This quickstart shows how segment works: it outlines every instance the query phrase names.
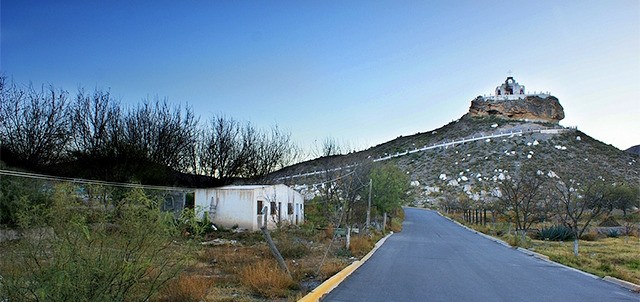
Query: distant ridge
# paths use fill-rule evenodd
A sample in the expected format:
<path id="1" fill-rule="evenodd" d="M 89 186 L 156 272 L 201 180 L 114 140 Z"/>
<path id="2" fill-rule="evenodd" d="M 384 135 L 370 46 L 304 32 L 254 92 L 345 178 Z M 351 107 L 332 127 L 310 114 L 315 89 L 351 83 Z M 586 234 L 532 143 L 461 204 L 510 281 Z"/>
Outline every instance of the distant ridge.
<path id="1" fill-rule="evenodd" d="M 627 152 L 640 155 L 640 145 L 637 145 L 633 146 L 625 150 Z"/>

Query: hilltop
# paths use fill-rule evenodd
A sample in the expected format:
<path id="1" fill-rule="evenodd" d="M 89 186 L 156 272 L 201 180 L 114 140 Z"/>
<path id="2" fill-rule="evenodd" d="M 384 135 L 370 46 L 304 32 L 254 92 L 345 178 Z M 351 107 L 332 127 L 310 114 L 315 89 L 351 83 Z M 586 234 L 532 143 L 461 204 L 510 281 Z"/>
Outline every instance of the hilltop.
<path id="1" fill-rule="evenodd" d="M 359 165 L 387 163 L 397 166 L 409 174 L 413 184 L 423 195 L 423 200 L 429 200 L 443 192 L 463 192 L 475 200 L 495 188 L 498 181 L 509 177 L 509 172 L 525 165 L 532 166 L 550 177 L 561 176 L 571 177 L 586 173 L 594 174 L 599 178 L 625 183 L 640 183 L 638 172 L 639 155 L 623 151 L 595 139 L 574 127 L 561 127 L 557 122 L 564 117 L 564 111 L 557 98 L 549 95 L 535 96 L 521 94 L 520 98 L 509 94 L 510 100 L 498 99 L 493 104 L 500 103 L 503 108 L 518 108 L 519 114 L 510 116 L 502 111 L 487 111 L 483 114 L 478 114 L 477 102 L 488 102 L 492 100 L 474 98 L 469 112 L 459 119 L 434 130 L 403 136 L 359 152 L 319 158 L 294 165 L 272 173 L 269 178 L 273 181 L 294 185 L 303 190 L 313 190 L 306 185 L 322 182 L 324 171 L 338 169 L 350 170 Z M 532 107 L 532 102 L 542 105 Z"/>

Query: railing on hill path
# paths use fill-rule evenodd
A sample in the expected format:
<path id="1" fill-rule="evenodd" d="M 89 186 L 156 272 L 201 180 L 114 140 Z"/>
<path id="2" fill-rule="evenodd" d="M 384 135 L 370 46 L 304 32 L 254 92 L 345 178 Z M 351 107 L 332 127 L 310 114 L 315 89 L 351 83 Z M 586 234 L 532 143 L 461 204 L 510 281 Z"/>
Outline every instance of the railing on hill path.
<path id="1" fill-rule="evenodd" d="M 511 137 L 518 135 L 534 133 L 551 134 L 559 134 L 563 132 L 573 131 L 577 130 L 577 127 L 563 127 L 559 128 L 529 129 L 526 130 L 512 131 L 507 132 L 505 131 L 501 131 L 486 135 L 477 136 L 472 136 L 448 142 L 445 139 L 445 142 L 411 150 L 373 159 L 372 162 L 377 162 L 384 161 L 403 156 L 419 152 L 440 148 L 448 148 L 448 147 L 475 141 L 503 137 Z M 285 180 L 316 175 L 352 168 L 361 164 L 355 163 L 354 164 L 327 170 L 316 171 L 280 177 L 274 180 Z"/>

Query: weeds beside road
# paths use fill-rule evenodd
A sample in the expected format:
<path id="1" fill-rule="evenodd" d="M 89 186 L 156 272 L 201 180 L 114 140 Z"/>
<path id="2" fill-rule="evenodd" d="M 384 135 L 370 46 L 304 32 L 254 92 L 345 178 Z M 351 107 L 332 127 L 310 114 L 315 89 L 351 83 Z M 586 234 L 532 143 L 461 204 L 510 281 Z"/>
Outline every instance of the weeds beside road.
<path id="1" fill-rule="evenodd" d="M 541 254 L 548 256 L 550 260 L 596 275 L 601 277 L 610 276 L 640 285 L 640 240 L 635 233 L 629 236 L 609 237 L 592 232 L 580 240 L 580 254 L 577 258 L 573 254 L 573 241 L 553 241 L 532 239 L 528 234 L 523 243 L 519 235 L 513 234 L 507 222 L 487 223 L 486 225 L 466 223 L 460 215 L 442 213 L 445 215 L 475 230 L 502 240 L 515 247 L 522 247 Z"/>

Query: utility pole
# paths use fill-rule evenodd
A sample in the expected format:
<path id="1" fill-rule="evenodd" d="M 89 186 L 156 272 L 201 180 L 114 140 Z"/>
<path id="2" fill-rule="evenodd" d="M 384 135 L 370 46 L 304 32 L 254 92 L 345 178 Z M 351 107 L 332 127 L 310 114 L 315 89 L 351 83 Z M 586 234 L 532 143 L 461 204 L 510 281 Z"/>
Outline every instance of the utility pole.
<path id="1" fill-rule="evenodd" d="M 369 231 L 370 227 L 370 217 L 371 207 L 372 183 L 372 179 L 370 179 L 369 185 L 369 189 L 368 204 L 366 218 L 366 228 L 367 232 Z"/>

